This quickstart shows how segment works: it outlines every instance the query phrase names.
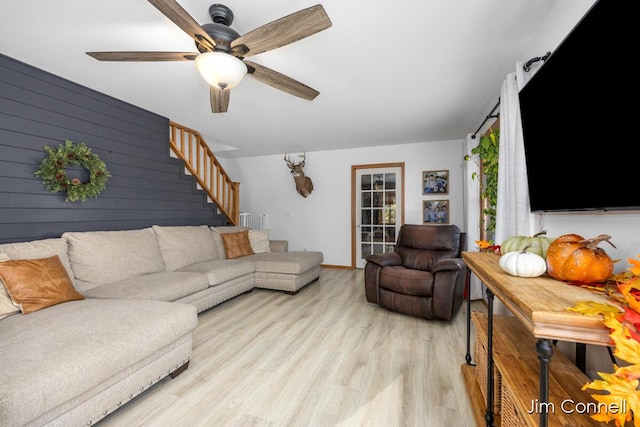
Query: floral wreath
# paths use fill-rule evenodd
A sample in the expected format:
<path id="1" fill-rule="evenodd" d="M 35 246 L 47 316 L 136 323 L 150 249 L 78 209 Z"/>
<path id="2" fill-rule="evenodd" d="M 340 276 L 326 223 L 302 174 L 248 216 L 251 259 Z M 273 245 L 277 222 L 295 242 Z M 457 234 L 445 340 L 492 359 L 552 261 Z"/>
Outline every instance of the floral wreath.
<path id="1" fill-rule="evenodd" d="M 104 162 L 83 143 L 76 144 L 67 139 L 64 144 L 60 144 L 56 149 L 44 145 L 44 149 L 49 156 L 43 159 L 35 175 L 41 178 L 43 183 L 51 193 L 66 192 L 66 202 L 85 201 L 89 198 L 96 198 L 106 187 L 106 183 L 110 175 Z M 77 177 L 69 179 L 65 170 L 67 166 L 81 166 L 89 171 L 89 181 L 84 183 Z"/>

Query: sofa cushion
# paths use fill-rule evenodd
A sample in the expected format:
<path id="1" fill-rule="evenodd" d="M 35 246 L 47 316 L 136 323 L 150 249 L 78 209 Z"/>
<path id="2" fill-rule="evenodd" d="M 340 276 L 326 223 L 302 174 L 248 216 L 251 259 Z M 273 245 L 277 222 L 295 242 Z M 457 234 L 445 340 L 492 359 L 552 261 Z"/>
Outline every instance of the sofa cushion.
<path id="1" fill-rule="evenodd" d="M 150 228 L 136 230 L 110 231 L 66 232 L 62 236 L 68 243 L 68 253 L 71 266 L 76 279 L 76 288 L 82 292 L 97 286 L 146 274 L 165 271 L 155 232 Z"/>
<path id="2" fill-rule="evenodd" d="M 20 309 L 13 304 L 5 288 L 1 279 L 0 280 L 0 320 L 12 314 L 20 313 Z M 9 257 L 4 253 L 0 253 L 0 262 L 8 261 Z"/>
<path id="3" fill-rule="evenodd" d="M 62 238 L 52 238 L 25 242 L 0 244 L 0 253 L 4 253 L 12 260 L 45 258 L 57 255 L 64 266 L 72 282 L 75 286 L 75 278 L 69 261 L 68 254 L 67 241 Z"/>
<path id="4" fill-rule="evenodd" d="M 258 272 L 293 274 L 300 274 L 320 265 L 323 261 L 323 253 L 316 251 L 294 251 L 290 252 L 275 252 L 256 254 L 247 258 L 255 263 L 257 273 Z"/>
<path id="5" fill-rule="evenodd" d="M 187 296 L 205 289 L 208 287 L 208 279 L 206 274 L 186 272 L 161 272 L 159 273 L 152 273 L 140 276 L 106 284 L 92 288 L 84 292 L 85 296 L 92 298 L 129 299 L 148 299 L 171 302 Z"/>
<path id="6" fill-rule="evenodd" d="M 183 267 L 180 271 L 196 272 L 206 274 L 210 286 L 216 286 L 240 277 L 253 274 L 256 268 L 254 262 L 248 260 L 247 257 L 229 260 L 225 259 L 208 261 Z"/>
<path id="7" fill-rule="evenodd" d="M 221 234 L 222 239 L 225 250 L 225 255 L 226 259 L 233 259 L 255 254 L 254 253 L 249 240 L 248 229 L 234 233 L 229 233 Z"/>
<path id="8" fill-rule="evenodd" d="M 156 301 L 86 299 L 55 305 L 26 316 L 11 316 L 1 321 L 0 334 L 0 358 L 3 362 L 0 367 L 0 419 L 11 425 L 28 425 L 36 415 L 46 413 L 102 384 L 110 382 L 112 378 L 152 354 L 188 334 L 197 326 L 197 313 L 195 307 L 189 305 Z"/>
<path id="9" fill-rule="evenodd" d="M 420 297 L 430 297 L 433 295 L 434 281 L 434 274 L 429 271 L 425 271 L 406 268 L 402 266 L 389 266 L 384 268 L 380 272 L 379 283 L 379 287 L 393 292 L 399 294 Z"/>
<path id="10" fill-rule="evenodd" d="M 249 230 L 249 239 L 251 247 L 254 253 L 258 253 L 271 252 L 270 247 L 269 234 L 268 230 Z"/>
<path id="11" fill-rule="evenodd" d="M 269 252 L 287 252 L 288 250 L 288 240 L 278 240 L 270 239 L 269 242 L 269 248 L 270 248 Z"/>
<path id="12" fill-rule="evenodd" d="M 23 314 L 31 313 L 47 307 L 69 301 L 80 300 L 84 298 L 81 294 L 76 291 L 67 273 L 58 256 L 55 255 L 47 258 L 23 260 L 11 260 L 0 263 L 0 278 L 12 302 L 19 307 Z"/>
<path id="13" fill-rule="evenodd" d="M 212 232 L 209 227 L 205 225 L 199 226 L 160 226 L 154 225 L 152 228 L 156 234 L 160 250 L 165 267 L 167 271 L 173 271 L 190 264 L 216 259 L 222 258 L 223 254 L 217 253 L 213 238 Z"/>
<path id="14" fill-rule="evenodd" d="M 20 312 L 20 309 L 13 304 L 1 280 L 0 281 L 0 320 L 10 315 L 15 314 Z"/>

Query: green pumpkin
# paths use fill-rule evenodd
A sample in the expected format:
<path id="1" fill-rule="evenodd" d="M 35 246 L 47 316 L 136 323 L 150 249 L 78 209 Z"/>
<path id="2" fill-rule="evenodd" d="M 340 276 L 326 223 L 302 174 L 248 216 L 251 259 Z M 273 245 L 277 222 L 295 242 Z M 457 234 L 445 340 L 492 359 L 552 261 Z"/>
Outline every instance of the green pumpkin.
<path id="1" fill-rule="evenodd" d="M 505 239 L 501 245 L 501 254 L 517 251 L 522 251 L 528 244 L 529 246 L 528 253 L 533 253 L 539 255 L 544 258 L 546 258 L 547 250 L 549 246 L 556 238 L 546 237 L 546 231 L 543 231 L 532 236 L 512 236 Z"/>

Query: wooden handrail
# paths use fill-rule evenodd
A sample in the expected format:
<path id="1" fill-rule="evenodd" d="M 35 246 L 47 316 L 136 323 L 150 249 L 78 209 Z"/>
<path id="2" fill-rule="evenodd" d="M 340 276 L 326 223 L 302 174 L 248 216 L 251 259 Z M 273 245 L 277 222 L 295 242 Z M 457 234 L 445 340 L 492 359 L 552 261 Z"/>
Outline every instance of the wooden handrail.
<path id="1" fill-rule="evenodd" d="M 170 147 L 174 154 L 185 162 L 185 166 L 190 173 L 196 177 L 198 183 L 207 194 L 212 201 L 218 205 L 218 209 L 225 215 L 231 224 L 238 225 L 239 221 L 239 183 L 232 181 L 199 132 L 170 121 Z"/>

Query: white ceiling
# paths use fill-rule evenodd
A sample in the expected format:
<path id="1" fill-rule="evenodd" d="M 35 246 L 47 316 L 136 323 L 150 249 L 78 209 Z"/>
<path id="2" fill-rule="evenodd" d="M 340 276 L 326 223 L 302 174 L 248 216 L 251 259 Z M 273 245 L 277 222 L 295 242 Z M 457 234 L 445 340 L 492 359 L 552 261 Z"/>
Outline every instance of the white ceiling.
<path id="1" fill-rule="evenodd" d="M 513 71 L 522 51 L 536 34 L 536 29 L 554 4 L 553 0 L 393 0 L 326 0 L 322 3 L 333 24 L 329 29 L 284 47 L 254 56 L 251 60 L 289 76 L 318 90 L 321 94 L 310 103 L 249 78 L 232 90 L 228 113 L 210 113 L 208 87 L 191 62 L 100 62 L 86 55 L 86 51 L 146 50 L 155 51 L 195 51 L 193 40 L 145 0 L 62 0 L 58 1 L 24 0 L 9 2 L 0 7 L 0 53 L 146 109 L 200 132 L 220 157 L 238 157 L 434 141 L 459 140 L 477 128 L 497 100 L 500 85 L 506 74 Z M 236 15 L 232 26 L 240 35 L 281 17 L 316 4 L 317 0 L 281 0 L 259 1 L 221 0 Z M 177 0 L 180 5 L 200 24 L 211 22 L 207 9 L 216 0 Z"/>

